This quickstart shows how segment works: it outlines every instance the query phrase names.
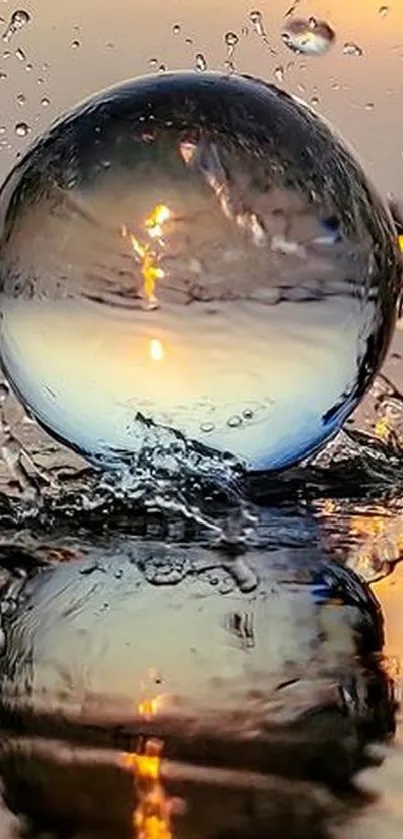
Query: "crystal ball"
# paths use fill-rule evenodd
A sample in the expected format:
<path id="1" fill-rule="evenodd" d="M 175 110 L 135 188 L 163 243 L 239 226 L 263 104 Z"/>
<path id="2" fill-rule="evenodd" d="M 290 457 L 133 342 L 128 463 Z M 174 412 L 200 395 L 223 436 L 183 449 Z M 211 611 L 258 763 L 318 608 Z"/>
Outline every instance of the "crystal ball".
<path id="1" fill-rule="evenodd" d="M 233 454 L 250 472 L 284 468 L 315 451 L 334 434 L 362 397 L 383 359 L 392 332 L 401 285 L 401 259 L 390 214 L 345 145 L 313 110 L 275 87 L 246 76 L 188 72 L 143 77 L 103 92 L 71 112 L 39 139 L 7 179 L 0 196 L 0 353 L 4 372 L 24 405 L 50 433 L 90 459 L 114 462 L 123 454 L 138 457 L 146 443 L 156 445 L 166 431 L 213 452 Z"/>

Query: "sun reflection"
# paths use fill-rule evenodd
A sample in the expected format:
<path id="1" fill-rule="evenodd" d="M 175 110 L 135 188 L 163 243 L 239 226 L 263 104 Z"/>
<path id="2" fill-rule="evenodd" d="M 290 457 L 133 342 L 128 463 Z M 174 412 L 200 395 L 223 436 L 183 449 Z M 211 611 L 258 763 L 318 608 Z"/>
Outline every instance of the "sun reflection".
<path id="1" fill-rule="evenodd" d="M 159 303 L 156 294 L 156 281 L 165 277 L 165 272 L 159 265 L 160 255 L 151 247 L 151 243 L 142 241 L 131 232 L 126 225 L 122 225 L 121 230 L 121 234 L 125 239 L 129 238 L 133 252 L 139 259 L 141 263 L 141 271 L 143 279 L 143 296 L 148 308 L 152 309 L 158 307 Z M 157 204 L 145 221 L 145 230 L 151 241 L 156 243 L 161 249 L 165 246 L 162 238 L 163 230 L 163 224 L 170 218 L 171 213 L 168 207 L 164 204 Z"/>
<path id="2" fill-rule="evenodd" d="M 133 839 L 173 839 L 172 822 L 173 815 L 182 809 L 182 802 L 169 796 L 165 790 L 161 774 L 161 765 L 164 742 L 154 737 L 144 738 L 140 736 L 135 752 L 124 754 L 124 765 L 134 777 L 134 796 L 132 822 L 133 832 Z M 145 722 L 150 722 L 161 710 L 164 706 L 166 697 L 163 693 L 152 696 L 142 698 L 137 707 L 138 712 Z"/>
<path id="3" fill-rule="evenodd" d="M 161 778 L 161 757 L 163 746 L 162 741 L 151 738 L 145 741 L 143 747 L 140 742 L 136 753 L 125 755 L 125 765 L 132 773 L 135 779 L 135 794 L 136 802 L 133 814 L 133 834 L 136 839 L 172 839 L 173 835 L 171 827 L 172 811 L 172 801 L 165 791 Z"/>
<path id="4" fill-rule="evenodd" d="M 317 510 L 323 528 L 322 535 L 326 546 L 340 554 L 346 565 L 368 581 L 372 582 L 388 574 L 403 555 L 403 517 L 400 507 L 395 513 L 383 505 L 361 512 L 350 513 L 350 504 L 343 501 L 330 500 L 319 503 Z"/>
<path id="5" fill-rule="evenodd" d="M 163 344 L 161 340 L 157 338 L 152 338 L 149 343 L 149 352 L 150 358 L 154 361 L 162 361 L 165 357 L 165 349 Z"/>

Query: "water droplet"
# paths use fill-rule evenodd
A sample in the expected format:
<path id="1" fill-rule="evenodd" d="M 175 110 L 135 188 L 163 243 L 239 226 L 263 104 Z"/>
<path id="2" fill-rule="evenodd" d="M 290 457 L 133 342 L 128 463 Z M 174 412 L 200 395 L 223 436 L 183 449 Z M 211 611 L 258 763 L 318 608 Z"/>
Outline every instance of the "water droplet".
<path id="1" fill-rule="evenodd" d="M 2 41 L 8 42 L 18 30 L 22 29 L 31 20 L 29 13 L 25 10 L 20 9 L 13 12 L 10 19 L 9 23 L 2 37 Z"/>
<path id="2" fill-rule="evenodd" d="M 33 68 L 32 62 L 31 64 L 30 62 L 25 65 L 25 69 L 27 72 L 31 72 Z"/>
<path id="3" fill-rule="evenodd" d="M 250 11 L 249 18 L 251 23 L 252 23 L 254 31 L 260 36 L 263 37 L 265 36 L 265 30 L 263 21 L 263 17 L 262 13 L 258 10 Z"/>
<path id="4" fill-rule="evenodd" d="M 282 65 L 278 65 L 274 70 L 273 74 L 276 81 L 281 84 L 284 82 L 285 74 L 284 66 Z"/>
<path id="5" fill-rule="evenodd" d="M 74 39 L 71 44 L 71 48 L 74 49 L 76 49 L 80 47 L 81 45 L 80 41 L 78 39 Z"/>
<path id="6" fill-rule="evenodd" d="M 213 431 L 215 426 L 214 425 L 213 423 L 205 422 L 206 423 L 202 423 L 200 427 L 200 430 L 205 433 L 209 433 Z"/>
<path id="7" fill-rule="evenodd" d="M 317 95 L 313 95 L 310 100 L 310 102 L 313 106 L 317 106 L 319 103 L 319 98 Z"/>
<path id="8" fill-rule="evenodd" d="M 21 29 L 30 21 L 30 17 L 29 13 L 25 10 L 16 10 L 11 17 L 10 23 L 17 29 Z"/>
<path id="9" fill-rule="evenodd" d="M 21 49 L 20 47 L 16 49 L 15 54 L 16 57 L 19 61 L 24 62 L 26 59 L 26 55 L 22 48 Z"/>
<path id="10" fill-rule="evenodd" d="M 224 66 L 227 71 L 231 74 L 235 72 L 235 66 L 232 60 L 230 59 L 226 59 L 224 62 Z"/>
<path id="11" fill-rule="evenodd" d="M 354 42 L 345 42 L 343 48 L 343 53 L 350 56 L 361 57 L 363 54 L 363 49 L 359 45 Z"/>
<path id="12" fill-rule="evenodd" d="M 5 134 L 7 130 L 6 126 L 0 126 L 0 135 L 1 135 Z"/>
<path id="13" fill-rule="evenodd" d="M 227 421 L 227 426 L 233 428 L 238 427 L 242 422 L 242 418 L 237 415 L 232 415 Z"/>
<path id="14" fill-rule="evenodd" d="M 373 111 L 374 109 L 374 103 L 372 102 L 367 102 L 365 106 L 365 109 L 369 111 Z"/>
<path id="15" fill-rule="evenodd" d="M 385 17 L 388 15 L 389 11 L 389 6 L 385 5 L 383 5 L 379 7 L 378 12 L 381 17 Z"/>
<path id="16" fill-rule="evenodd" d="M 47 96 L 43 96 L 41 100 L 41 105 L 44 107 L 48 107 L 50 104 L 50 100 Z"/>
<path id="17" fill-rule="evenodd" d="M 203 72 L 207 69 L 207 63 L 205 57 L 202 53 L 197 53 L 195 57 L 195 66 L 198 71 Z"/>
<path id="18" fill-rule="evenodd" d="M 20 93 L 17 96 L 17 103 L 21 106 L 25 105 L 26 101 L 26 98 L 24 94 Z"/>
<path id="19" fill-rule="evenodd" d="M 10 50 L 5 50 L 3 53 L 3 59 L 8 60 L 6 59 L 10 58 L 11 54 Z"/>
<path id="20" fill-rule="evenodd" d="M 229 30 L 224 37 L 224 41 L 227 47 L 228 56 L 232 56 L 234 52 L 235 48 L 239 41 L 239 38 L 237 34 Z"/>
<path id="21" fill-rule="evenodd" d="M 185 42 L 188 45 L 193 45 L 193 39 L 190 37 L 186 37 Z"/>
<path id="22" fill-rule="evenodd" d="M 167 65 L 163 63 L 161 63 L 158 68 L 159 72 L 161 72 L 162 73 L 167 71 Z"/>
<path id="23" fill-rule="evenodd" d="M 3 72 L 5 71 L 0 71 L 0 80 L 4 80 L 7 79 L 7 73 Z"/>
<path id="24" fill-rule="evenodd" d="M 287 21 L 282 33 L 282 38 L 287 47 L 294 52 L 312 56 L 320 56 L 325 54 L 335 42 L 335 31 L 324 21 L 320 21 L 312 17 L 308 19 L 291 19 Z"/>
<path id="25" fill-rule="evenodd" d="M 243 418 L 248 421 L 252 420 L 254 416 L 254 412 L 250 409 L 245 409 L 242 414 Z"/>
<path id="26" fill-rule="evenodd" d="M 29 134 L 30 130 L 31 130 L 29 125 L 25 122 L 18 122 L 15 126 L 15 132 L 18 137 L 25 137 Z"/>
<path id="27" fill-rule="evenodd" d="M 181 30 L 181 27 L 179 23 L 175 23 L 172 28 L 173 34 L 177 35 L 180 34 Z"/>
<path id="28" fill-rule="evenodd" d="M 151 67 L 156 68 L 158 65 L 158 59 L 157 59 L 154 57 L 153 57 L 149 59 L 149 62 L 148 62 Z"/>
<path id="29" fill-rule="evenodd" d="M 40 85 L 44 84 L 44 78 L 42 77 L 38 77 L 37 82 L 38 85 Z"/>

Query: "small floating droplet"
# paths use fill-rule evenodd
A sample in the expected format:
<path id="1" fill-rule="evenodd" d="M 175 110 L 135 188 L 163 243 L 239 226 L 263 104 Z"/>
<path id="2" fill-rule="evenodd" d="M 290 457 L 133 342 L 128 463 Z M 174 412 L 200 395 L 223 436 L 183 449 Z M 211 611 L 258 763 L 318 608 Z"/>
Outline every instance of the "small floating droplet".
<path id="1" fill-rule="evenodd" d="M 202 423 L 200 427 L 200 430 L 205 433 L 209 433 L 213 431 L 214 429 L 214 424 L 212 423 L 204 422 L 206 423 Z"/>
<path id="2" fill-rule="evenodd" d="M 284 82 L 285 74 L 284 66 L 280 65 L 274 69 L 274 70 L 273 74 L 276 81 L 280 84 Z"/>
<path id="3" fill-rule="evenodd" d="M 41 105 L 44 107 L 46 107 L 50 105 L 50 100 L 47 96 L 43 96 L 41 100 Z"/>
<path id="4" fill-rule="evenodd" d="M 17 48 L 15 52 L 15 55 L 18 60 L 22 62 L 23 62 L 26 60 L 26 56 L 24 51 L 20 48 Z"/>
<path id="5" fill-rule="evenodd" d="M 81 45 L 80 41 L 78 39 L 74 39 L 71 44 L 72 49 L 76 49 L 80 47 Z"/>
<path id="6" fill-rule="evenodd" d="M 263 37 L 265 36 L 265 30 L 264 26 L 262 13 L 258 10 L 250 11 L 249 18 L 251 22 L 255 32 L 260 36 Z"/>
<path id="7" fill-rule="evenodd" d="M 18 30 L 22 29 L 31 20 L 29 13 L 25 10 L 20 9 L 13 12 L 11 16 L 10 21 L 2 37 L 2 41 L 8 42 Z"/>
<path id="8" fill-rule="evenodd" d="M 334 44 L 336 36 L 334 31 L 327 22 L 318 20 L 312 16 L 308 20 L 304 19 L 290 19 L 286 24 L 282 33 L 282 39 L 288 48 L 297 53 L 302 53 L 309 56 L 323 56 L 330 48 Z"/>
<path id="9" fill-rule="evenodd" d="M 390 9 L 389 8 L 387 5 L 383 5 L 379 7 L 378 12 L 381 17 L 386 17 L 388 14 Z"/>
<path id="10" fill-rule="evenodd" d="M 227 421 L 227 425 L 232 428 L 237 427 L 242 423 L 242 419 L 237 415 L 232 415 Z"/>
<path id="11" fill-rule="evenodd" d="M 30 127 L 27 123 L 23 122 L 18 122 L 15 126 L 15 134 L 19 137 L 26 137 L 30 132 Z"/>
<path id="12" fill-rule="evenodd" d="M 224 39 L 228 52 L 228 56 L 230 57 L 233 55 L 235 48 L 239 41 L 239 38 L 237 34 L 231 31 L 230 31 L 225 34 Z"/>
<path id="13" fill-rule="evenodd" d="M 363 55 L 363 51 L 361 47 L 357 44 L 353 42 L 345 42 L 343 48 L 343 54 L 358 57 L 360 57 Z"/>
<path id="14" fill-rule="evenodd" d="M 17 103 L 21 106 L 25 105 L 26 101 L 26 98 L 24 94 L 20 93 L 17 96 Z"/>
<path id="15" fill-rule="evenodd" d="M 173 25 L 172 30 L 173 34 L 177 35 L 180 34 L 181 30 L 181 27 L 179 23 L 177 23 Z"/>
<path id="16" fill-rule="evenodd" d="M 206 70 L 207 68 L 207 63 L 205 57 L 202 53 L 197 53 L 195 57 L 195 66 L 198 71 L 202 72 Z"/>

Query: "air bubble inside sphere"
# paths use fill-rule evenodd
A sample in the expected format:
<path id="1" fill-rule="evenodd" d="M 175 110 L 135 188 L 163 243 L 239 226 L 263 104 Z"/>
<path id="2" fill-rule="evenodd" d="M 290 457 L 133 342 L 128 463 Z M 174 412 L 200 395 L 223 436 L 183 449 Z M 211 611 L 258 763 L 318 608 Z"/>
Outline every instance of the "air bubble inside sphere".
<path id="1" fill-rule="evenodd" d="M 4 370 L 20 399 L 51 433 L 91 459 L 113 460 L 125 452 L 136 457 L 145 444 L 156 443 L 167 429 L 180 437 L 213 450 L 233 453 L 251 471 L 278 469 L 300 460 L 334 434 L 363 395 L 384 356 L 394 323 L 401 278 L 401 262 L 391 218 L 348 150 L 325 123 L 301 103 L 275 88 L 250 78 L 188 72 L 140 79 L 104 92 L 72 112 L 36 144 L 8 178 L 0 197 L 1 358 Z"/>

